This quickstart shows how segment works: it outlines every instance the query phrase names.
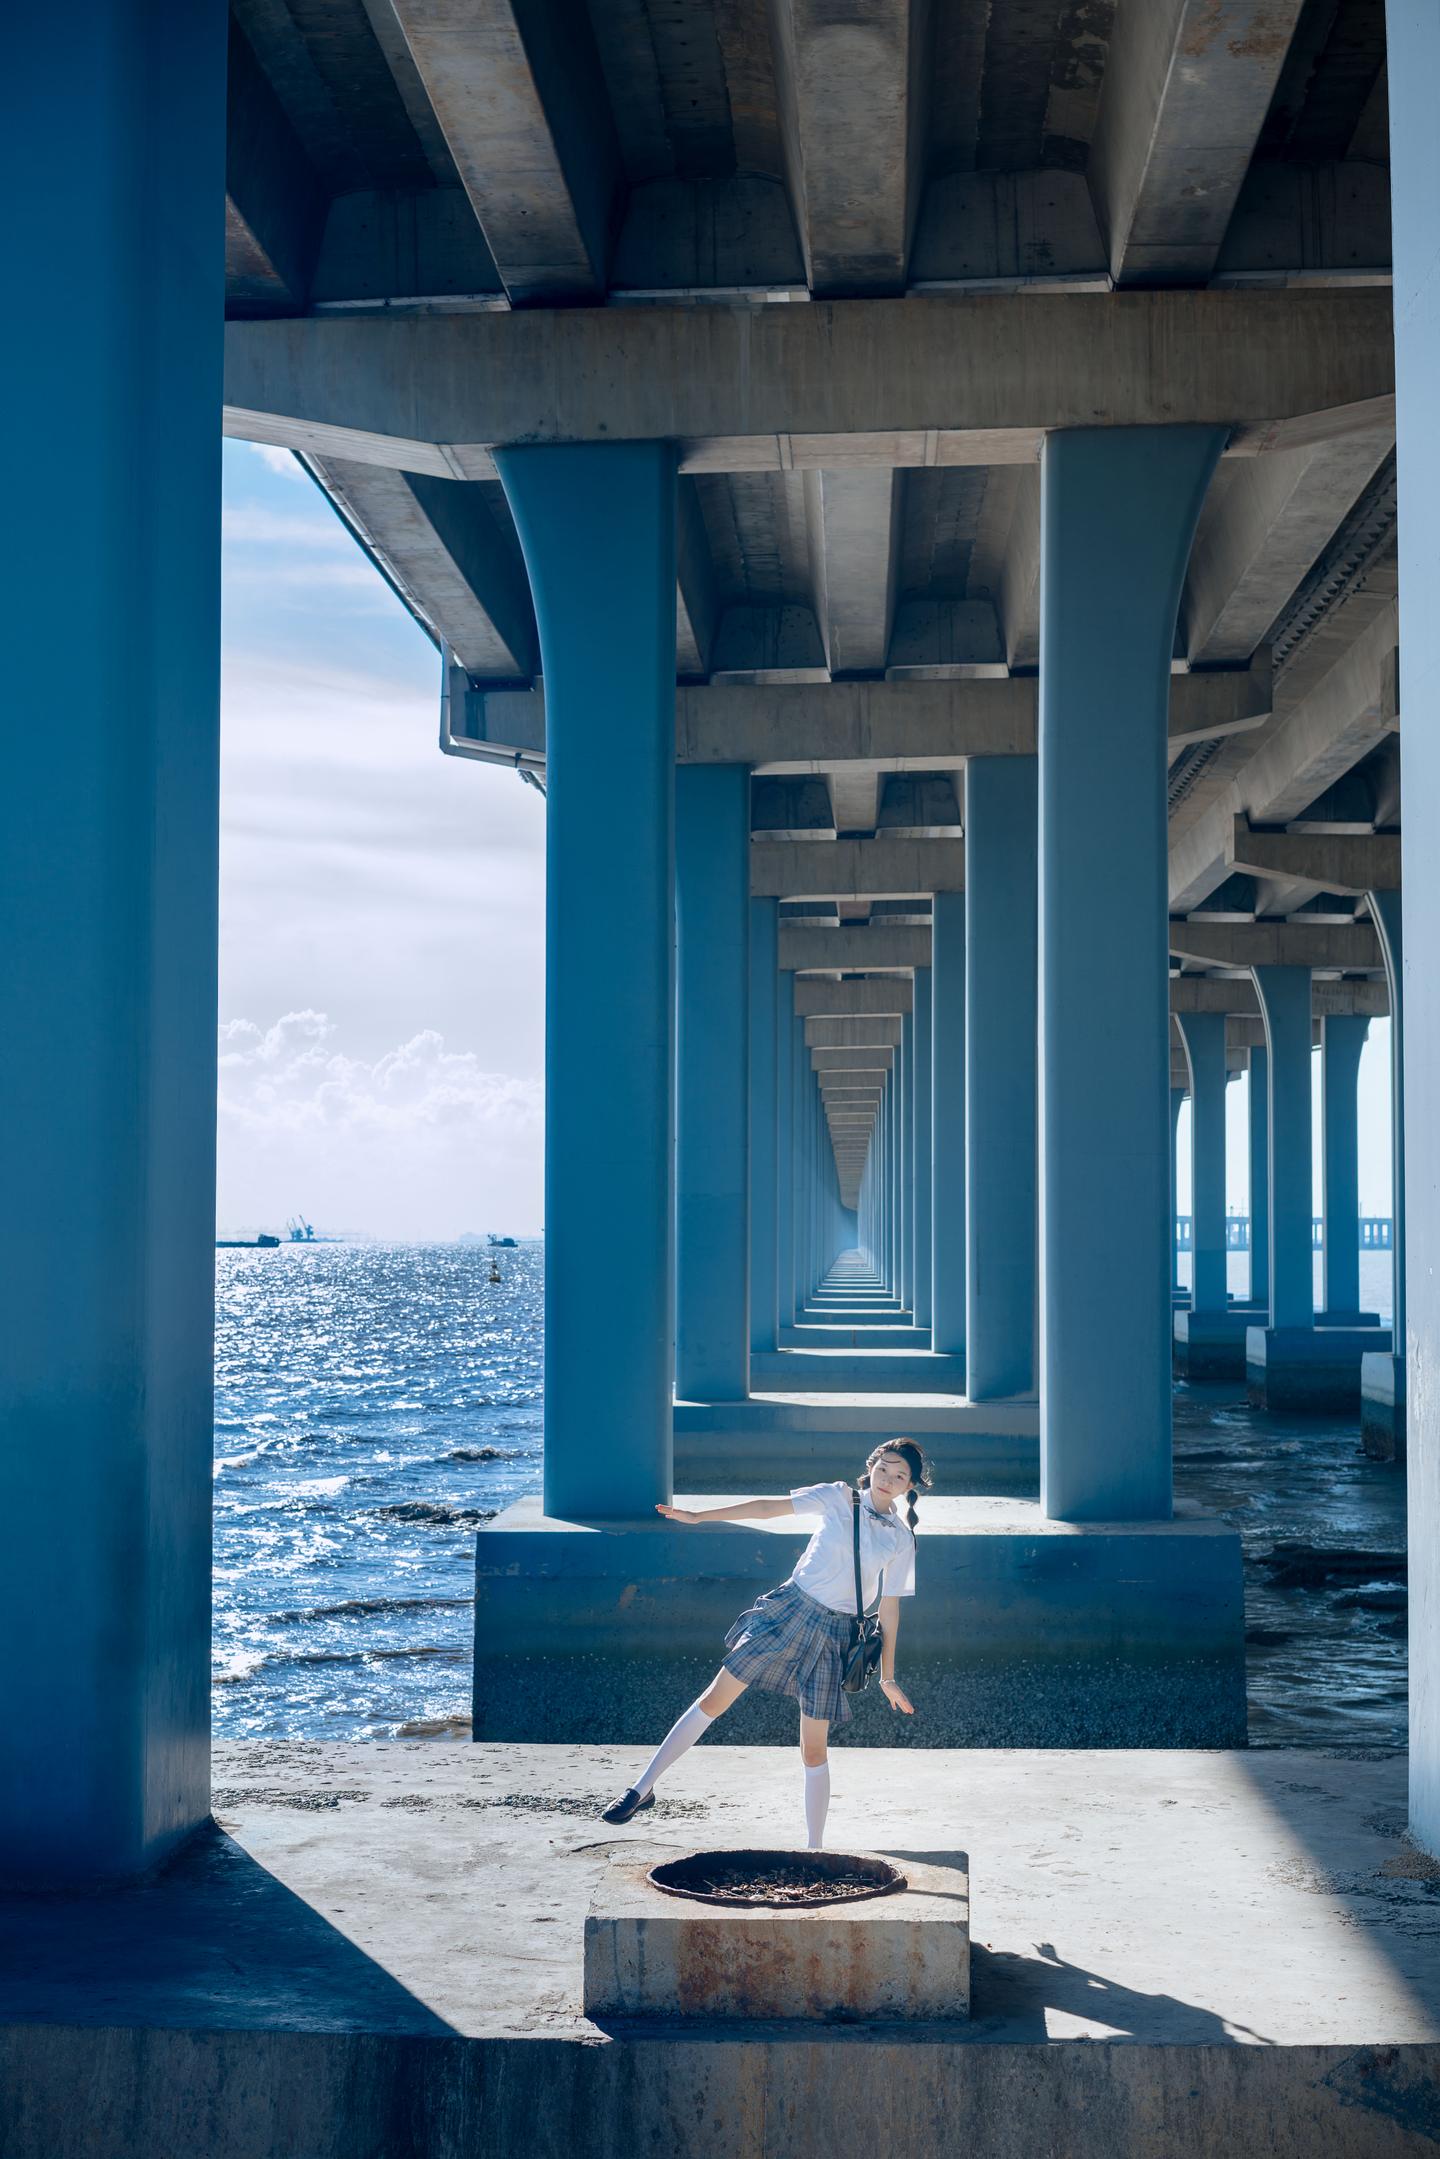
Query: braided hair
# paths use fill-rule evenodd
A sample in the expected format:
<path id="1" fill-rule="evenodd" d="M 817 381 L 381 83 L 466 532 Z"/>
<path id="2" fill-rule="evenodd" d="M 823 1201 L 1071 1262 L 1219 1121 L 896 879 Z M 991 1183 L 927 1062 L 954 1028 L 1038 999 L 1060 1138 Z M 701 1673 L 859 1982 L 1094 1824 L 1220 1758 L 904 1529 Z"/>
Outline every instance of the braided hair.
<path id="1" fill-rule="evenodd" d="M 916 1494 L 918 1489 L 928 1489 L 933 1483 L 932 1467 L 919 1444 L 908 1437 L 881 1443 L 867 1456 L 865 1473 L 859 1481 L 861 1490 L 869 1488 L 873 1468 L 885 1455 L 896 1455 L 905 1462 L 911 1473 L 911 1485 L 905 1496 L 909 1529 L 913 1534 L 917 1524 Z"/>

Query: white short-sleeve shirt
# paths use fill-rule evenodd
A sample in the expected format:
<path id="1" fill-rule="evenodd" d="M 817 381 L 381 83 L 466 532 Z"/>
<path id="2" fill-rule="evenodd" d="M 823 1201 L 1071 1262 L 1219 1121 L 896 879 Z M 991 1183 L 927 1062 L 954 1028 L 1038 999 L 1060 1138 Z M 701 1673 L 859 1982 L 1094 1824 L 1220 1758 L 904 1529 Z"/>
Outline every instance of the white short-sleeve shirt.
<path id="1" fill-rule="evenodd" d="M 833 1611 L 855 1612 L 851 1487 L 842 1481 L 797 1488 L 789 1494 L 798 1516 L 818 1515 L 819 1523 L 789 1577 L 801 1590 Z M 861 1581 L 866 1609 L 873 1605 L 884 1573 L 884 1595 L 913 1595 L 915 1539 L 898 1508 L 878 1513 L 866 1491 L 860 1498 Z"/>

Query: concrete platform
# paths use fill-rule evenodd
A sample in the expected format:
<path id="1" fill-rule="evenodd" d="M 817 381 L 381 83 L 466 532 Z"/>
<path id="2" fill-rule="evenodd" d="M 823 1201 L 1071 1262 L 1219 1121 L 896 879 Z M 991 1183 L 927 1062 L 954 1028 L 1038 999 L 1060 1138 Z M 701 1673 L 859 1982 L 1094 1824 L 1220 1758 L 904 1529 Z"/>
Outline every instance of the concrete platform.
<path id="1" fill-rule="evenodd" d="M 1039 1470 L 1039 1404 L 1032 1399 L 976 1404 L 959 1395 L 887 1393 L 769 1393 L 738 1402 L 677 1403 L 674 1415 L 675 1475 L 680 1488 L 773 1490 L 858 1473 L 868 1452 L 881 1441 L 911 1434 L 921 1443 L 933 1463 L 937 1491 L 1036 1496 Z"/>
<path id="2" fill-rule="evenodd" d="M 1361 1356 L 1361 1438 L 1365 1455 L 1377 1461 L 1405 1462 L 1406 1454 L 1406 1412 L 1405 1367 L 1403 1354 L 1377 1350 Z"/>
<path id="3" fill-rule="evenodd" d="M 625 1748 L 266 1744 L 217 1750 L 217 1833 L 142 1891 L 0 1903 L 0 2070 L 6 2159 L 523 2159 L 839 2159 L 873 2148 L 893 2159 L 1250 2159 L 1431 2159 L 1440 2058 L 1440 1869 L 1404 1843 L 1405 1762 L 1287 1753 L 876 1753 L 836 1755 L 831 1841 L 869 1843 L 897 1860 L 960 1843 L 972 1866 L 972 2021 L 896 2035 L 775 2025 L 743 2039 L 673 2027 L 641 2040 L 603 2029 L 581 2014 L 582 1921 L 612 1851 L 638 1861 L 657 1844 L 793 1839 L 801 1802 L 795 1751 L 699 1747 L 674 1771 L 647 1832 L 607 1829 L 592 1817 L 637 1764 Z"/>
<path id="4" fill-rule="evenodd" d="M 1362 1360 L 1367 1353 L 1392 1351 L 1392 1338 L 1388 1329 L 1317 1326 L 1312 1329 L 1251 1327 L 1246 1334 L 1246 1381 L 1251 1404 L 1273 1411 L 1306 1414 L 1334 1411 L 1357 1411 L 1360 1405 Z"/>
<path id="5" fill-rule="evenodd" d="M 1193 1511 L 1165 1524 L 1067 1524 L 1046 1521 L 1035 1503 L 1007 1497 L 940 1497 L 921 1503 L 917 1596 L 904 1607 L 900 1661 L 919 1715 L 899 1720 L 874 1689 L 858 1699 L 844 1739 L 863 1746 L 1225 1746 L 1245 1743 L 1241 1547 L 1238 1532 Z M 728 1625 L 761 1591 L 785 1578 L 812 1524 L 796 1518 L 692 1528 L 651 1520 L 601 1524 L 552 1520 L 533 1498 L 508 1509 L 477 1535 L 474 1733 L 485 1740 L 653 1741 L 717 1670 Z M 797 1727 L 794 1702 L 751 1690 L 716 1729 L 720 1744 L 788 1741 Z M 693 1495 L 696 1506 L 724 1504 L 724 1496 Z"/>

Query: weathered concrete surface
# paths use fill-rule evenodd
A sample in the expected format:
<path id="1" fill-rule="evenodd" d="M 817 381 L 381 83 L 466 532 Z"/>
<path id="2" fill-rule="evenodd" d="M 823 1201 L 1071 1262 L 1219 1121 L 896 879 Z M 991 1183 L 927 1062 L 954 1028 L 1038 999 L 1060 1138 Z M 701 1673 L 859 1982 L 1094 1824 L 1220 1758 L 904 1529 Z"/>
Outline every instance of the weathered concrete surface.
<path id="1" fill-rule="evenodd" d="M 964 1854 L 905 1856 L 905 1890 L 880 1898 L 797 1908 L 721 1908 L 668 1895 L 647 1878 L 658 1855 L 649 1851 L 639 1862 L 616 1854 L 596 1890 L 584 1927 L 583 2004 L 591 2018 L 737 2019 L 780 2018 L 834 2025 L 932 2021 L 950 2022 L 968 2017 L 970 1997 L 969 1891 Z M 697 1846 L 677 1842 L 672 1856 L 682 1858 Z"/>
<path id="2" fill-rule="evenodd" d="M 1245 1378 L 1247 1329 L 1257 1323 L 1254 1308 L 1239 1312 L 1178 1310 L 1173 1313 L 1174 1369 L 1179 1376 L 1198 1382 Z"/>
<path id="3" fill-rule="evenodd" d="M 861 1745 L 1181 1746 L 1243 1744 L 1245 1732 L 1241 1558 L 1237 1532 L 1191 1510 L 1171 1521 L 1075 1525 L 1046 1519 L 1032 1500 L 1001 1495 L 927 1498 L 920 1511 L 917 1595 L 904 1606 L 901 1661 L 921 1714 L 898 1721 L 880 1696 L 859 1697 L 849 1735 Z M 586 1744 L 612 1735 L 637 1744 L 664 1728 L 720 1665 L 726 1628 L 757 1594 L 785 1578 L 813 1522 L 792 1516 L 762 1523 L 674 1526 L 659 1520 L 594 1524 L 545 1517 L 538 1499 L 511 1506 L 477 1536 L 474 1728 L 480 1738 L 529 1742 L 565 1737 Z M 752 1691 L 718 1728 L 725 1744 L 789 1739 L 795 1729 L 795 1703 Z M 847 1467 L 843 1450 L 830 1449 L 830 1476 Z M 697 1507 L 725 1504 L 722 1498 L 689 1496 Z"/>
<path id="4" fill-rule="evenodd" d="M 217 1750 L 218 1836 L 145 1890 L 81 1900 L 13 1899 L 0 1910 L 0 2085 L 6 2159 L 132 2159 L 135 2152 L 203 2153 L 209 2159 L 699 2159 L 833 2159 L 871 2144 L 900 2159 L 960 2150 L 977 2159 L 1236 2159 L 1407 2159 L 1433 2153 L 1440 2054 L 1440 1915 L 1429 1864 L 1403 1842 L 1404 1762 L 1298 1754 L 843 1754 L 834 1758 L 831 1843 L 876 1846 L 896 1859 L 963 1841 L 973 1879 L 973 2018 L 960 2036 L 811 2033 L 771 2026 L 754 2039 L 620 2038 L 580 2015 L 583 1915 L 612 1850 L 638 1859 L 660 1842 L 793 1841 L 802 1817 L 796 1750 L 697 1748 L 671 1775 L 648 1832 L 606 1830 L 592 1816 L 638 1768 L 639 1750 L 425 1745 L 262 1745 Z"/>

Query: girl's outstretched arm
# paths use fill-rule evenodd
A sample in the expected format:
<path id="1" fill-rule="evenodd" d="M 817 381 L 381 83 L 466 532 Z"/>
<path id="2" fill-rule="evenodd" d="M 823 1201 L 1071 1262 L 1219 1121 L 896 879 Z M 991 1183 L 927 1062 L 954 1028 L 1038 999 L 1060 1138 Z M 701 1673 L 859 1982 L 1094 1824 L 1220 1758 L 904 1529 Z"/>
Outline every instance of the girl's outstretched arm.
<path id="1" fill-rule="evenodd" d="M 656 1511 L 665 1518 L 680 1524 L 693 1525 L 716 1522 L 733 1522 L 779 1518 L 795 1515 L 793 1501 L 787 1496 L 781 1498 L 738 1501 L 720 1507 L 701 1509 L 683 1509 L 661 1503 L 656 1503 Z"/>
<path id="2" fill-rule="evenodd" d="M 900 1617 L 898 1597 L 881 1597 L 878 1610 L 882 1640 L 881 1686 L 893 1710 L 904 1715 L 914 1715 L 914 1706 L 895 1680 L 895 1661 Z"/>

